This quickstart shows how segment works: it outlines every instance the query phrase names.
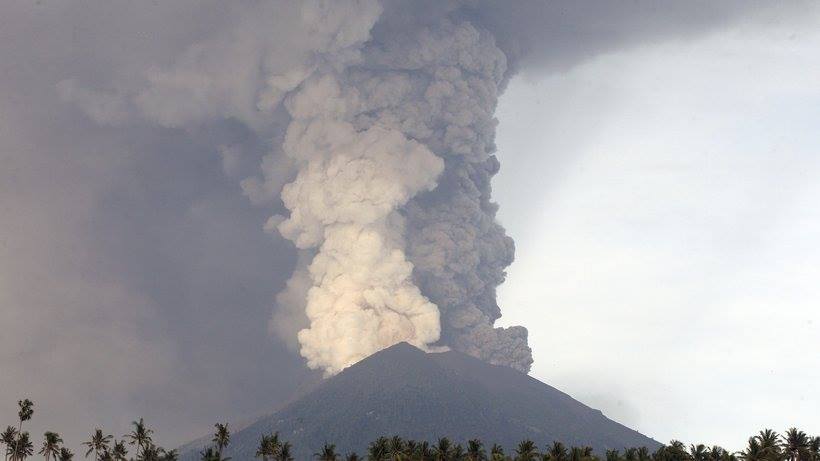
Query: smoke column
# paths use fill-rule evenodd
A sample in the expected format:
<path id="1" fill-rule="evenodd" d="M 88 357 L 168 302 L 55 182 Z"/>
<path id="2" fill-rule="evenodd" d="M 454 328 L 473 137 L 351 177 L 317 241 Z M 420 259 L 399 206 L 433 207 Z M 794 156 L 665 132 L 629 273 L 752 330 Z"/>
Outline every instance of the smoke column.
<path id="1" fill-rule="evenodd" d="M 107 90 L 90 90 L 69 78 L 57 87 L 60 97 L 76 104 L 98 123 L 120 125 L 142 118 L 165 127 L 198 130 L 224 120 L 239 122 L 273 146 L 262 162 L 261 173 L 241 181 L 244 192 L 254 204 L 284 204 L 284 212 L 271 216 L 264 228 L 293 242 L 299 253 L 298 263 L 284 290 L 278 294 L 269 329 L 305 358 L 309 367 L 333 374 L 381 349 L 405 340 L 425 350 L 453 349 L 527 373 L 532 363 L 525 327 L 494 328 L 501 314 L 495 292 L 514 256 L 514 244 L 495 219 L 497 206 L 491 201 L 491 180 L 499 167 L 494 145 L 496 100 L 511 72 L 510 51 L 506 56 L 484 22 L 501 17 L 494 13 L 483 21 L 476 2 L 435 1 L 309 0 L 237 3 L 237 14 L 226 17 L 224 26 L 176 56 L 171 64 L 146 70 L 137 89 L 126 79 Z M 237 176 L 242 154 L 242 145 L 219 145 L 226 175 Z M 521 46 L 506 37 L 505 49 L 518 50 Z"/>
<path id="2" fill-rule="evenodd" d="M 404 340 L 423 348 L 440 338 L 439 311 L 420 291 L 411 278 L 413 267 L 406 258 L 404 220 L 397 210 L 420 191 L 433 189 L 444 162 L 420 143 L 406 137 L 395 127 L 379 123 L 356 124 L 356 118 L 367 104 L 354 89 L 343 89 L 333 74 L 313 76 L 285 103 L 293 119 L 287 130 L 284 151 L 300 165 L 297 178 L 283 187 L 282 199 L 291 214 L 276 227 L 300 249 L 316 248 L 317 252 L 308 267 L 311 285 L 307 292 L 306 311 L 310 326 L 297 333 L 301 351 L 309 366 L 333 373 L 388 345 Z"/>
<path id="3" fill-rule="evenodd" d="M 267 227 L 275 227 L 300 249 L 314 249 L 313 259 L 297 271 L 285 295 L 299 299 L 297 310 L 303 308 L 308 320 L 297 336 L 300 351 L 312 368 L 320 368 L 330 375 L 385 347 L 404 340 L 420 347 L 448 346 L 493 363 L 528 371 L 532 361 L 525 328 L 494 329 L 493 324 L 501 315 L 494 293 L 514 255 L 513 243 L 495 219 L 496 205 L 491 202 L 490 180 L 500 166 L 494 155 L 495 108 L 499 90 L 507 74 L 506 59 L 491 35 L 468 21 L 442 17 L 423 26 L 389 24 L 374 30 L 371 39 L 362 44 L 357 57 L 342 68 L 319 66 L 284 99 L 291 120 L 284 142 L 284 152 L 297 165 L 298 175 L 282 189 L 281 197 L 291 216 L 274 216 Z"/>

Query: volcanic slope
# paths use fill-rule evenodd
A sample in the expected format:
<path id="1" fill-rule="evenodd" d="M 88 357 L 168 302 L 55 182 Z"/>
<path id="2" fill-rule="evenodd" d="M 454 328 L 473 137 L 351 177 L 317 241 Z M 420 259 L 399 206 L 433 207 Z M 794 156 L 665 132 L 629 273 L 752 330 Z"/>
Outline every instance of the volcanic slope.
<path id="1" fill-rule="evenodd" d="M 541 447 L 557 439 L 567 445 L 592 446 L 601 457 L 606 449 L 644 446 L 654 450 L 660 443 L 605 417 L 602 413 L 575 400 L 566 394 L 529 376 L 507 367 L 490 365 L 460 352 L 426 353 L 406 343 L 400 343 L 377 353 L 344 370 L 278 411 L 255 422 L 233 434 L 230 445 L 224 454 L 235 461 L 253 460 L 261 435 L 275 432 L 292 444 L 295 460 L 309 460 L 326 442 L 335 444 L 341 454 L 353 451 L 364 455 L 369 442 L 381 436 L 399 435 L 404 438 L 434 442 L 443 435 L 459 443 L 478 437 L 488 446 L 498 442 L 509 452 L 523 439 L 533 440 Z M 182 447 L 183 460 L 196 459 L 204 441 Z"/>

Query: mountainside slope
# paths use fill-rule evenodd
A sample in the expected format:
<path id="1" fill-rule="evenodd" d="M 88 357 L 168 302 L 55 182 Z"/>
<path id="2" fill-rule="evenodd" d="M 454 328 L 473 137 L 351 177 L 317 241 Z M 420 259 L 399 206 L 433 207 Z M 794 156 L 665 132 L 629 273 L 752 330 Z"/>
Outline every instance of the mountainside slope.
<path id="1" fill-rule="evenodd" d="M 434 441 L 443 435 L 463 444 L 469 438 L 479 438 L 487 444 L 498 443 L 511 450 L 521 439 L 529 438 L 542 446 L 557 439 L 568 445 L 589 445 L 602 455 L 606 449 L 634 446 L 658 447 L 657 442 L 605 417 L 600 411 L 592 409 L 540 381 L 509 368 L 490 365 L 458 352 L 428 354 L 403 342 L 373 355 L 327 380 L 311 392 L 271 415 L 263 418 L 235 433 L 226 454 L 236 461 L 253 459 L 261 435 L 279 431 L 281 439 L 292 442 L 296 460 L 308 460 L 326 442 L 335 444 L 341 453 L 353 451 L 363 454 L 368 443 L 378 437 L 397 435 L 410 439 Z M 187 446 L 186 460 L 201 447 Z"/>

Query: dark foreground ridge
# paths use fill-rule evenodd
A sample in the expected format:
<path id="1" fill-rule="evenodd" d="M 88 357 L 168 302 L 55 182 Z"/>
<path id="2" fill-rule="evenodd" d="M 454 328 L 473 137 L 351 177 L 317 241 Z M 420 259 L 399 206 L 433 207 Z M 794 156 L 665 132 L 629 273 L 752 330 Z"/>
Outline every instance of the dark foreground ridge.
<path id="1" fill-rule="evenodd" d="M 311 392 L 271 415 L 265 417 L 235 433 L 224 454 L 236 461 L 254 460 L 261 436 L 275 432 L 292 444 L 295 460 L 309 460 L 326 443 L 335 443 L 339 453 L 355 452 L 365 454 L 368 443 L 382 436 L 398 435 L 406 439 L 434 441 L 445 436 L 462 444 L 472 438 L 479 438 L 487 444 L 497 443 L 511 451 L 522 439 L 530 439 L 542 446 L 557 440 L 567 445 L 591 446 L 600 457 L 609 449 L 645 446 L 651 450 L 661 446 L 658 442 L 607 418 L 599 411 L 586 406 L 566 394 L 531 377 L 506 367 L 490 365 L 465 354 L 454 351 L 428 354 L 406 343 L 400 343 L 371 356 L 327 380 Z M 183 460 L 195 460 L 207 441 L 191 443 L 181 449 Z"/>

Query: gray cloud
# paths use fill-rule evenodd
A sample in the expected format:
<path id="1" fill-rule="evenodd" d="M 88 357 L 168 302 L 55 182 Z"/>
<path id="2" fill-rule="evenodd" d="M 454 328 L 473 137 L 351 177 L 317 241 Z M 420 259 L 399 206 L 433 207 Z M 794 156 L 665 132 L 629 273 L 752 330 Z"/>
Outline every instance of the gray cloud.
<path id="1" fill-rule="evenodd" d="M 2 315 L 0 382 L 9 399 L 0 403 L 0 414 L 11 422 L 16 397 L 30 396 L 39 404 L 33 427 L 36 433 L 47 427 L 60 430 L 73 447 L 98 423 L 121 435 L 130 418 L 143 415 L 160 430 L 162 442 L 174 443 L 198 435 L 215 420 L 264 412 L 292 393 L 296 385 L 312 378 L 295 355 L 267 335 L 266 322 L 273 296 L 290 274 L 297 256 L 284 241 L 259 232 L 265 217 L 246 200 L 237 182 L 223 175 L 217 145 L 239 146 L 244 156 L 232 166 L 245 174 L 255 170 L 267 143 L 235 121 L 219 121 L 190 131 L 153 127 L 135 122 L 130 112 L 116 127 L 99 126 L 77 110 L 100 115 L 110 104 L 96 96 L 127 94 L 129 81 L 118 74 L 164 61 L 177 46 L 184 49 L 210 25 L 216 27 L 224 20 L 215 7 L 194 14 L 206 23 L 197 23 L 184 5 L 142 7 L 27 3 L 3 6 L 2 20 L 0 107 L 0 213 L 0 304 Z M 118 102 L 117 113 L 134 109 Z M 83 93 L 83 85 L 104 90 Z"/>

